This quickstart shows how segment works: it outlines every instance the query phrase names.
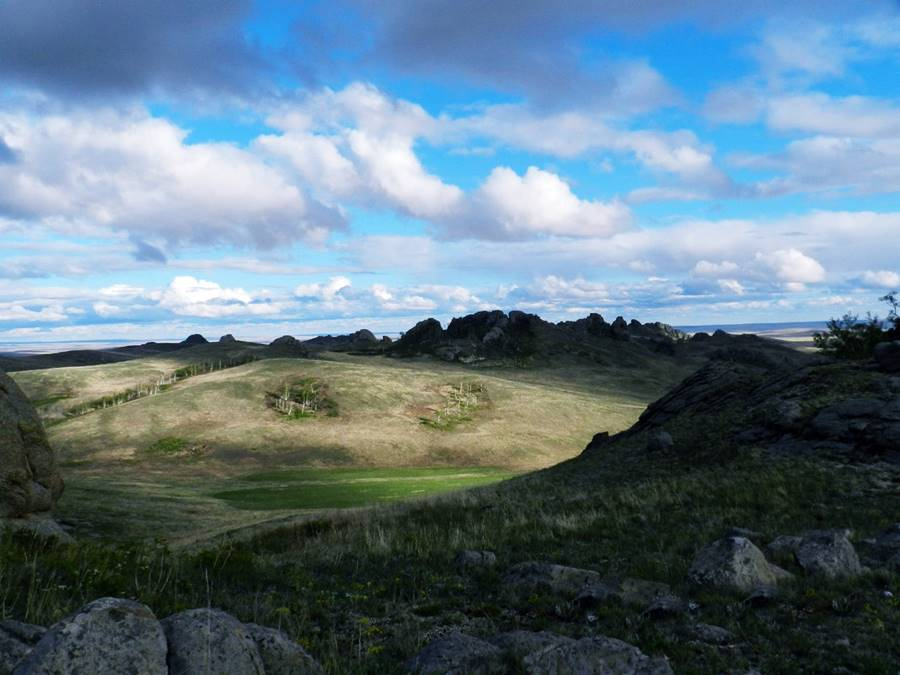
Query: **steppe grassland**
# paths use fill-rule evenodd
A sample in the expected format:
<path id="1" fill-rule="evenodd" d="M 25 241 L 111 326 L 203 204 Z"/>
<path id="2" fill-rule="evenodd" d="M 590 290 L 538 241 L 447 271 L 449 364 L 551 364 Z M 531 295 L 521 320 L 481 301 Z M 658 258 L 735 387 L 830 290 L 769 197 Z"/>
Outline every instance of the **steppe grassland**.
<path id="1" fill-rule="evenodd" d="M 71 419 L 49 427 L 50 441 L 59 451 L 68 486 L 58 512 L 91 532 L 189 541 L 268 521 L 278 521 L 311 511 L 421 496 L 495 481 L 526 470 L 545 467 L 576 455 L 596 431 L 624 429 L 636 419 L 646 404 L 685 373 L 687 367 L 658 361 L 639 369 L 586 368 L 578 364 L 536 369 L 473 369 L 434 361 L 329 355 L 324 359 L 269 359 L 187 379 L 159 394 Z M 29 395 L 39 397 L 67 385 L 74 394 L 86 398 L 114 393 L 185 364 L 185 356 L 143 360 L 111 365 L 16 373 Z M 312 376 L 326 383 L 340 413 L 335 417 L 289 420 L 267 406 L 265 396 L 288 382 Z M 461 382 L 476 382 L 484 386 L 488 399 L 465 422 L 448 431 L 422 425 L 421 411 L 443 404 L 442 391 Z M 334 469 L 372 471 L 370 476 L 335 473 Z M 302 475 L 278 473 L 303 469 Z M 259 482 L 261 472 L 272 480 Z"/>

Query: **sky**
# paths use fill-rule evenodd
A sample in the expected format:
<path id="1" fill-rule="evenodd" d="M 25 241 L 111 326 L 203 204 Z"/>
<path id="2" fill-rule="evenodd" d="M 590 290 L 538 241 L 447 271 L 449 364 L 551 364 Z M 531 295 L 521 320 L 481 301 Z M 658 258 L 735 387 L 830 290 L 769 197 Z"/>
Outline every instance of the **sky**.
<path id="1" fill-rule="evenodd" d="M 257 339 L 369 329 L 381 334 L 401 331 L 429 315 L 443 320 L 482 309 L 521 309 L 558 321 L 598 313 L 685 325 L 819 320 L 880 309 L 878 298 L 900 286 L 900 5 L 896 0 L 836 1 L 521 0 L 340 0 L 297 2 L 282 0 L 149 0 L 113 3 L 100 0 L 3 0 L 0 4 L 0 342 L 181 338 L 191 332 Z"/>

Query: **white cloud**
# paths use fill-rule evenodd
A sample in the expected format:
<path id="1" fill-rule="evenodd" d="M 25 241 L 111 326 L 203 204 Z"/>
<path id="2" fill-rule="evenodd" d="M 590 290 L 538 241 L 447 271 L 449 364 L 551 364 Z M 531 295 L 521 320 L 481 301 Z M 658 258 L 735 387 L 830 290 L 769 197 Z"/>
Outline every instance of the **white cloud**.
<path id="1" fill-rule="evenodd" d="M 352 287 L 352 283 L 350 279 L 344 276 L 336 276 L 329 279 L 328 283 L 323 283 L 301 284 L 296 287 L 294 293 L 298 298 L 319 300 L 328 303 L 332 303 L 340 299 L 341 292 Z"/>
<path id="2" fill-rule="evenodd" d="M 100 289 L 99 294 L 104 297 L 120 299 L 128 299 L 141 296 L 144 292 L 144 288 L 123 284 L 115 284 Z"/>
<path id="3" fill-rule="evenodd" d="M 796 130 L 810 133 L 859 138 L 895 137 L 900 135 L 900 108 L 890 102 L 861 96 L 851 96 L 836 98 L 820 92 L 811 92 L 802 94 L 771 97 L 767 109 L 767 121 L 770 127 L 777 130 Z"/>
<path id="4" fill-rule="evenodd" d="M 866 286 L 888 290 L 900 289 L 900 273 L 892 271 L 884 270 L 872 271 L 870 270 L 863 273 L 861 280 Z"/>
<path id="5" fill-rule="evenodd" d="M 271 315 L 280 313 L 285 307 L 284 303 L 272 302 L 264 298 L 258 298 L 241 288 L 224 288 L 217 283 L 188 276 L 177 276 L 164 291 L 147 294 L 149 298 L 157 301 L 159 307 L 168 310 L 177 315 L 211 318 L 240 315 Z"/>
<path id="6" fill-rule="evenodd" d="M 696 263 L 691 273 L 696 276 L 717 278 L 726 275 L 733 274 L 739 270 L 739 266 L 735 263 L 727 260 L 717 263 L 705 260 L 701 260 Z"/>
<path id="7" fill-rule="evenodd" d="M 492 219 L 504 234 L 515 236 L 524 233 L 539 233 L 572 236 L 606 237 L 631 225 L 631 213 L 627 206 L 618 201 L 608 203 L 579 199 L 558 175 L 531 166 L 522 177 L 507 167 L 496 167 L 472 199 L 476 207 L 473 219 L 485 214 Z"/>
<path id="8" fill-rule="evenodd" d="M 791 248 L 756 254 L 756 261 L 773 273 L 777 279 L 784 282 L 789 291 L 802 291 L 807 283 L 817 283 L 825 280 L 825 269 L 818 261 L 796 249 Z"/>
<path id="9" fill-rule="evenodd" d="M 307 197 L 301 188 L 252 153 L 225 143 L 186 143 L 187 132 L 168 121 L 134 110 L 122 113 L 100 110 L 63 115 L 16 112 L 0 112 L 0 136 L 17 151 L 16 164 L 0 164 L 0 202 L 22 218 L 43 223 L 64 232 L 106 233 L 121 230 L 142 238 L 151 235 L 175 245 L 181 243 L 224 243 L 268 247 L 301 239 L 320 241 L 333 229 L 343 226 L 342 216 Z"/>

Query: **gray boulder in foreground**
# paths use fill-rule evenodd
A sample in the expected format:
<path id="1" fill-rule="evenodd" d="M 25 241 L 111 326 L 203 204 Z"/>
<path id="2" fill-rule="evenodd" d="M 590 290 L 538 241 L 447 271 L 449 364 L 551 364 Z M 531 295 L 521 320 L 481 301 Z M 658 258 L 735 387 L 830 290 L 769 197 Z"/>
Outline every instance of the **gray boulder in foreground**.
<path id="1" fill-rule="evenodd" d="M 14 675 L 81 673 L 110 673 L 140 675 L 165 675 L 168 671 L 166 663 L 166 640 L 161 626 L 151 610 L 144 605 L 133 601 L 113 598 L 102 598 L 92 602 L 50 628 L 30 652 L 14 669 Z"/>
<path id="2" fill-rule="evenodd" d="M 162 621 L 168 644 L 168 672 L 172 675 L 264 675 L 265 671 L 262 658 L 256 643 L 247 628 L 235 618 L 221 610 L 211 609 L 194 609 L 170 616 Z"/>
<path id="3" fill-rule="evenodd" d="M 496 646 L 483 640 L 457 632 L 455 632 L 426 646 L 423 650 L 406 662 L 405 667 L 406 672 L 416 675 L 501 675 L 506 672 L 502 650 Z"/>
<path id="4" fill-rule="evenodd" d="M 324 672 L 321 666 L 298 644 L 290 639 L 282 632 L 276 629 L 249 623 L 244 625 L 256 645 L 263 663 L 266 675 L 322 675 Z"/>
<path id="5" fill-rule="evenodd" d="M 791 576 L 788 572 L 768 562 L 763 552 L 745 537 L 727 537 L 714 542 L 700 551 L 695 558 L 689 571 L 689 579 L 697 585 L 742 592 L 748 592 L 760 586 L 775 586 L 780 581 Z"/>

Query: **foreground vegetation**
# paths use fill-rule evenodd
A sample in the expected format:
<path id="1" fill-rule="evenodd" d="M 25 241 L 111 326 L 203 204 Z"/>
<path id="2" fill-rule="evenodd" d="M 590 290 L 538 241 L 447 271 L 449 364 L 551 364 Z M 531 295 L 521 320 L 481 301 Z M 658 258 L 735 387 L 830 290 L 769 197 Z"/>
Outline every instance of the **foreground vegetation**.
<path id="1" fill-rule="evenodd" d="M 309 648 L 332 673 L 389 673 L 432 636 L 452 625 L 477 634 L 518 628 L 547 629 L 574 636 L 598 632 L 635 643 L 648 653 L 669 655 L 676 672 L 710 672 L 755 667 L 766 673 L 795 673 L 800 662 L 807 672 L 831 672 L 843 666 L 854 672 L 893 673 L 900 654 L 893 632 L 900 619 L 900 602 L 883 591 L 900 588 L 900 577 L 880 572 L 850 583 L 797 577 L 777 604 L 753 609 L 738 597 L 707 592 L 690 595 L 698 604 L 697 619 L 725 627 L 740 637 L 740 648 L 719 648 L 683 640 L 668 623 L 651 621 L 620 605 L 603 606 L 591 618 L 540 594 L 518 599 L 505 595 L 501 579 L 506 566 L 523 560 L 544 560 L 669 583 L 686 594 L 685 575 L 696 550 L 735 525 L 760 531 L 766 539 L 816 526 L 837 525 L 854 528 L 860 538 L 886 527 L 900 512 L 900 494 L 875 467 L 852 468 L 820 462 L 777 461 L 748 456 L 699 467 L 675 460 L 660 465 L 628 460 L 624 449 L 620 456 L 578 461 L 550 472 L 517 479 L 501 485 L 414 503 L 315 518 L 245 540 L 232 540 L 198 552 L 174 552 L 164 546 L 91 544 L 57 547 L 6 537 L 0 546 L 0 614 L 47 624 L 98 595 L 130 596 L 150 605 L 160 615 L 206 604 L 224 608 L 244 620 L 279 626 Z M 499 567 L 463 574 L 452 564 L 456 551 L 467 548 L 496 550 Z"/>

